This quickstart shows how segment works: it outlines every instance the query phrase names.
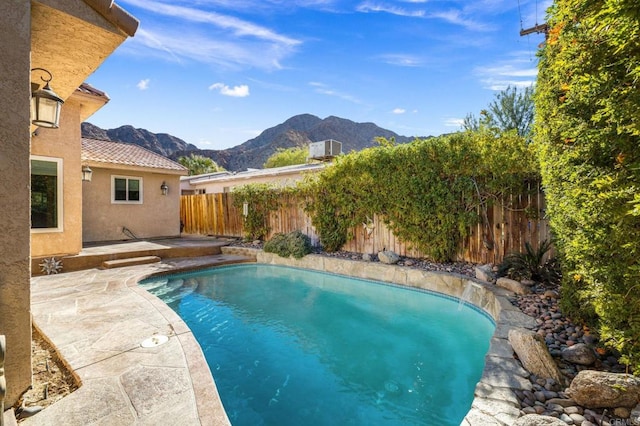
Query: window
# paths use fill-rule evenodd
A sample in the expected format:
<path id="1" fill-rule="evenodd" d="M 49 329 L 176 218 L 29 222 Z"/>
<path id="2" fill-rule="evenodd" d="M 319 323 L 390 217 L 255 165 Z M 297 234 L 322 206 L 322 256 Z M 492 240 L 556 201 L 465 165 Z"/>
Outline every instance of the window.
<path id="1" fill-rule="evenodd" d="M 137 177 L 117 176 L 112 176 L 112 203 L 119 203 L 142 204 L 142 178 Z"/>
<path id="2" fill-rule="evenodd" d="M 36 156 L 31 156 L 31 227 L 34 231 L 39 232 L 62 231 L 62 208 L 63 204 L 62 199 L 62 159 Z"/>

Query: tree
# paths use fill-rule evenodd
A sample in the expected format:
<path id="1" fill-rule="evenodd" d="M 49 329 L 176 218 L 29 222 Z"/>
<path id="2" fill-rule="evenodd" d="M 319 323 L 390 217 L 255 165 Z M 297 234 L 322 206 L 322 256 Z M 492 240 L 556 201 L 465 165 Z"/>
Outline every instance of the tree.
<path id="1" fill-rule="evenodd" d="M 309 155 L 309 151 L 308 147 L 294 147 L 286 149 L 280 148 L 266 160 L 263 166 L 265 168 L 270 168 L 281 167 L 291 165 L 305 164 Z"/>
<path id="2" fill-rule="evenodd" d="M 594 326 L 604 344 L 619 351 L 624 361 L 640 374 L 640 214 L 638 207 L 640 183 L 640 88 L 640 17 L 636 0 L 601 1 L 577 0 L 556 0 L 548 16 L 549 36 L 540 55 L 538 82 L 535 95 L 536 113 L 534 142 L 538 146 L 543 180 L 547 199 L 547 210 L 560 254 L 563 271 L 562 304 L 563 311 Z"/>
<path id="3" fill-rule="evenodd" d="M 217 165 L 217 163 L 210 158 L 192 153 L 190 156 L 186 157 L 185 156 L 179 157 L 178 162 L 189 170 L 189 175 L 195 175 L 225 171 L 225 169 Z"/>
<path id="4" fill-rule="evenodd" d="M 525 137 L 529 136 L 534 116 L 533 85 L 520 90 L 515 86 L 508 86 L 506 89 L 496 94 L 493 101 L 489 104 L 488 109 L 485 109 L 480 112 L 480 117 L 476 118 L 473 114 L 468 114 L 465 118 L 462 125 L 464 130 L 477 131 L 482 127 L 491 128 L 495 128 L 501 131 L 515 130 L 518 135 Z"/>

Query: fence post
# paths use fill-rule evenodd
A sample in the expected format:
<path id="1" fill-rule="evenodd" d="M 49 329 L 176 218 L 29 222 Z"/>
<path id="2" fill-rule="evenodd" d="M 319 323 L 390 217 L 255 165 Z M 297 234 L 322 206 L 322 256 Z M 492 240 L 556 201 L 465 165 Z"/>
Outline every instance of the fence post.
<path id="1" fill-rule="evenodd" d="M 0 335 L 0 426 L 4 426 L 4 398 L 6 394 L 6 380 L 4 376 L 4 362 L 6 346 L 6 339 L 4 335 Z"/>

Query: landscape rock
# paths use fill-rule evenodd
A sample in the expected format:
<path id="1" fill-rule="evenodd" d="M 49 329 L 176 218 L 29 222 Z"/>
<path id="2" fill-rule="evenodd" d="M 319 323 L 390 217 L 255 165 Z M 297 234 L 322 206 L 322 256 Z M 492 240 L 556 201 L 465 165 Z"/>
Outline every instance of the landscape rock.
<path id="1" fill-rule="evenodd" d="M 496 285 L 499 287 L 501 287 L 520 295 L 527 294 L 531 293 L 531 290 L 526 286 L 525 286 L 518 281 L 510 279 L 505 277 L 497 278 Z"/>
<path id="2" fill-rule="evenodd" d="M 514 424 L 514 426 L 565 426 L 568 424 L 555 417 L 547 416 L 543 416 L 532 414 L 528 414 L 519 418 L 518 418 Z"/>
<path id="3" fill-rule="evenodd" d="M 573 363 L 587 366 L 592 364 L 596 361 L 596 357 L 595 353 L 592 348 L 583 343 L 578 343 L 574 345 L 566 348 L 562 350 L 562 358 L 568 361 Z"/>
<path id="4" fill-rule="evenodd" d="M 631 410 L 630 417 L 631 424 L 633 424 L 640 425 L 640 402 L 635 408 Z"/>
<path id="5" fill-rule="evenodd" d="M 586 408 L 612 408 L 625 407 L 631 409 L 635 407 L 640 399 L 640 378 L 634 376 L 629 374 L 607 372 L 591 370 L 584 370 L 579 372 L 573 380 L 568 390 L 570 397 L 580 405 Z"/>
<path id="6" fill-rule="evenodd" d="M 395 252 L 387 250 L 378 253 L 378 258 L 382 263 L 389 264 L 397 264 L 400 259 L 400 258 Z"/>
<path id="7" fill-rule="evenodd" d="M 618 407 L 614 409 L 613 414 L 617 417 L 624 418 L 622 419 L 627 419 L 629 418 L 631 414 L 631 410 L 629 408 L 623 407 Z"/>
<path id="8" fill-rule="evenodd" d="M 557 299 L 559 298 L 559 294 L 557 291 L 551 290 L 546 290 L 543 294 L 543 296 L 541 297 L 548 299 Z"/>
<path id="9" fill-rule="evenodd" d="M 480 265 L 475 267 L 475 275 L 477 279 L 487 282 L 493 282 L 495 279 L 495 275 L 493 271 L 493 266 L 490 264 L 486 264 L 484 265 Z"/>
<path id="10" fill-rule="evenodd" d="M 511 345 L 518 356 L 525 369 L 539 377 L 545 379 L 549 378 L 560 384 L 564 383 L 564 379 L 557 365 L 551 356 L 547 347 L 542 337 L 530 330 L 513 328 L 509 332 L 508 339 Z"/>
<path id="11" fill-rule="evenodd" d="M 368 262 L 372 261 L 372 256 L 368 253 L 364 253 L 362 256 L 362 260 Z"/>

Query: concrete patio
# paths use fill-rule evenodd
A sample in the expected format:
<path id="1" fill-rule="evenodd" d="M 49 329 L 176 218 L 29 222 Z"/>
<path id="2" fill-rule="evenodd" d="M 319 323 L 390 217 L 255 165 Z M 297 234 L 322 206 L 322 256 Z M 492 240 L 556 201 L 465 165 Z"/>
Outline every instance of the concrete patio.
<path id="1" fill-rule="evenodd" d="M 168 258 L 158 263 L 112 269 L 93 269 L 32 278 L 32 297 L 31 304 L 34 324 L 55 346 L 82 383 L 79 389 L 25 421 L 24 425 L 149 425 L 168 424 L 191 425 L 229 425 L 228 420 L 201 349 L 186 324 L 168 307 L 154 296 L 137 287 L 137 282 L 144 277 L 166 272 L 253 261 L 250 257 L 227 254 L 218 254 L 187 258 Z M 152 245 L 165 244 L 156 242 L 131 242 L 125 251 L 125 245 L 89 248 L 84 256 L 126 251 L 133 256 Z M 167 343 L 143 348 L 142 341 L 161 336 L 168 336 Z M 180 246 L 191 246 L 191 242 L 174 240 Z"/>

